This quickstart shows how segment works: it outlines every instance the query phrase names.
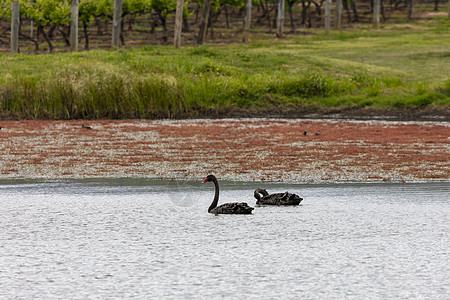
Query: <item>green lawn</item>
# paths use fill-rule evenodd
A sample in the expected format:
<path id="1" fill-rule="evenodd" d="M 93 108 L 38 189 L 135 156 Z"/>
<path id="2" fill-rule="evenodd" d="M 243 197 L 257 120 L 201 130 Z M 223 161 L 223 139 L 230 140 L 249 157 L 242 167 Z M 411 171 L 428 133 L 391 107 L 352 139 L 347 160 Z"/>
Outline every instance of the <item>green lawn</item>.
<path id="1" fill-rule="evenodd" d="M 410 109 L 433 109 L 448 110 L 450 106 L 450 21 L 442 17 L 431 22 L 411 25 L 384 25 L 379 31 L 367 26 L 341 31 L 334 31 L 327 37 L 320 30 L 309 35 L 297 35 L 279 40 L 263 35 L 253 39 L 249 45 L 235 44 L 224 46 L 211 45 L 176 49 L 169 46 L 147 47 L 129 50 L 95 50 L 87 52 L 40 55 L 0 55 L 0 116 L 18 118 L 59 119 L 82 118 L 149 118 L 172 117 L 206 117 L 212 112 L 219 115 L 237 110 L 246 110 L 262 114 L 275 108 L 301 114 L 305 111 L 325 111 L 335 109 L 356 109 L 367 108 L 383 110 Z"/>

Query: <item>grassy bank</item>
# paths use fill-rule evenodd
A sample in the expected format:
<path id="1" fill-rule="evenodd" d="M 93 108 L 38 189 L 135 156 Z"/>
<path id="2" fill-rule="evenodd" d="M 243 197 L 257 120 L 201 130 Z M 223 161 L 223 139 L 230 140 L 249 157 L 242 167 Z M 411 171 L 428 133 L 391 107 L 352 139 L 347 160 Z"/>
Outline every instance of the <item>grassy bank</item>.
<path id="1" fill-rule="evenodd" d="M 248 45 L 185 47 L 181 49 L 165 46 L 126 50 L 95 50 L 86 52 L 45 55 L 0 55 L 0 114 L 3 118 L 32 119 L 117 118 L 201 117 L 216 115 L 226 115 L 234 112 L 262 115 L 268 112 L 283 112 L 300 116 L 306 113 L 366 109 L 385 111 L 410 110 L 438 110 L 449 113 L 450 107 L 450 22 L 442 16 L 431 23 L 411 25 L 386 25 L 380 30 L 373 30 L 370 26 L 336 32 L 326 36 L 319 32 L 276 40 L 271 36 L 260 34 Z"/>

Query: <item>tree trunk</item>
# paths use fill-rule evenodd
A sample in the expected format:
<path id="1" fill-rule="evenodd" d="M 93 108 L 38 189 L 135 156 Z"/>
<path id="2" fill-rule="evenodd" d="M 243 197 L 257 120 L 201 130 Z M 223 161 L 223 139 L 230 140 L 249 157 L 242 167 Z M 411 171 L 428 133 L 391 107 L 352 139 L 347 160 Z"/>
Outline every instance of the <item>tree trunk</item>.
<path id="1" fill-rule="evenodd" d="M 244 43 L 248 43 L 250 40 L 250 30 L 251 18 L 252 4 L 252 0 L 245 0 L 244 7 L 244 24 L 243 37 L 243 41 Z"/>
<path id="2" fill-rule="evenodd" d="M 359 17 L 356 6 L 355 1 L 356 0 L 350 0 L 350 4 L 354 14 L 354 20 L 355 22 L 359 22 Z"/>
<path id="3" fill-rule="evenodd" d="M 174 47 L 178 49 L 181 45 L 181 35 L 182 31 L 183 15 L 183 10 L 184 0 L 177 0 L 176 13 L 175 24 L 174 43 Z"/>
<path id="4" fill-rule="evenodd" d="M 411 21 L 413 17 L 414 11 L 415 0 L 409 0 L 408 7 L 408 21 Z"/>
<path id="5" fill-rule="evenodd" d="M 343 1 L 343 6 L 347 13 L 347 17 L 348 23 L 351 23 L 352 19 L 351 18 L 351 14 L 349 6 L 347 1 Z"/>
<path id="6" fill-rule="evenodd" d="M 342 10 L 342 0 L 336 0 L 336 16 L 335 25 L 335 29 L 340 30 L 341 28 Z"/>
<path id="7" fill-rule="evenodd" d="M 39 25 L 38 26 L 38 33 L 40 32 L 47 43 L 49 47 L 49 52 L 52 53 L 54 48 L 48 35 L 45 33 L 44 28 L 43 26 Z"/>
<path id="8" fill-rule="evenodd" d="M 438 9 L 439 1 L 438 0 L 434 0 L 434 11 L 438 11 L 439 7 Z"/>
<path id="9" fill-rule="evenodd" d="M 450 0 L 449 0 L 448 5 L 448 18 L 450 21 Z"/>
<path id="10" fill-rule="evenodd" d="M 229 17 L 228 10 L 228 6 L 226 3 L 224 6 L 225 14 L 226 24 L 226 28 L 228 29 L 230 28 Z"/>
<path id="11" fill-rule="evenodd" d="M 292 33 L 295 33 L 296 30 L 295 23 L 294 19 L 293 14 L 292 8 L 294 4 L 294 2 L 290 2 L 288 3 L 289 11 L 290 22 L 291 24 L 291 29 Z"/>
<path id="12" fill-rule="evenodd" d="M 119 45 L 121 29 L 121 25 L 122 5 L 122 0 L 114 0 L 113 20 L 112 33 L 112 46 L 117 48 Z"/>
<path id="13" fill-rule="evenodd" d="M 326 0 L 325 3 L 325 34 L 328 35 L 329 35 L 330 31 L 331 15 L 331 0 Z"/>
<path id="14" fill-rule="evenodd" d="M 188 20 L 184 15 L 183 17 L 183 21 L 182 32 L 188 32 L 190 31 L 189 29 L 189 25 Z"/>
<path id="15" fill-rule="evenodd" d="M 202 8 L 200 25 L 199 32 L 197 39 L 197 43 L 198 45 L 202 45 L 204 43 L 206 36 L 207 29 L 209 16 L 211 5 L 212 0 L 205 0 Z"/>
<path id="16" fill-rule="evenodd" d="M 277 21 L 277 37 L 281 38 L 282 36 L 283 38 L 284 24 L 285 4 L 285 0 L 279 0 L 278 4 Z"/>
<path id="17" fill-rule="evenodd" d="M 70 50 L 71 52 L 78 51 L 78 13 L 79 15 L 78 8 L 78 0 L 71 0 L 71 12 L 70 33 L 70 39 L 69 37 L 70 43 Z"/>
<path id="18" fill-rule="evenodd" d="M 210 29 L 210 35 L 212 40 L 214 40 L 215 39 L 213 25 L 213 18 L 211 14 L 210 13 L 210 17 L 208 19 L 208 27 L 206 27 Z"/>
<path id="19" fill-rule="evenodd" d="M 380 27 L 380 0 L 374 0 L 373 13 L 373 25 L 375 29 L 379 29 Z"/>
<path id="20" fill-rule="evenodd" d="M 83 26 L 85 37 L 85 50 L 89 50 L 89 41 L 88 30 L 88 26 L 85 24 L 83 24 Z"/>
<path id="21" fill-rule="evenodd" d="M 19 46 L 18 42 L 20 22 L 20 6 L 19 1 L 12 1 L 11 6 L 11 53 L 18 53 L 19 51 Z"/>

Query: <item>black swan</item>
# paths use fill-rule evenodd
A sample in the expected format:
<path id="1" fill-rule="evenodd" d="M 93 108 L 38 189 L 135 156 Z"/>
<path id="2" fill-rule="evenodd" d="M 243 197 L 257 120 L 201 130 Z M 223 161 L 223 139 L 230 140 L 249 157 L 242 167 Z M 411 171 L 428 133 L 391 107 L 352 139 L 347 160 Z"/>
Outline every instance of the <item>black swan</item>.
<path id="1" fill-rule="evenodd" d="M 217 206 L 219 198 L 219 187 L 217 179 L 214 175 L 208 175 L 203 181 L 203 183 L 208 182 L 213 182 L 215 186 L 215 194 L 214 199 L 208 210 L 209 213 L 218 214 L 251 214 L 254 208 L 251 207 L 246 203 L 241 202 L 227 203 Z"/>
<path id="2" fill-rule="evenodd" d="M 287 192 L 283 193 L 268 194 L 268 193 L 265 189 L 261 189 L 259 188 L 254 191 L 254 196 L 257 200 L 256 204 L 269 205 L 299 205 L 299 203 L 304 199 L 295 194 Z"/>
<path id="3" fill-rule="evenodd" d="M 85 129 L 92 129 L 92 127 L 90 126 L 86 126 L 83 124 L 82 123 L 82 128 Z"/>

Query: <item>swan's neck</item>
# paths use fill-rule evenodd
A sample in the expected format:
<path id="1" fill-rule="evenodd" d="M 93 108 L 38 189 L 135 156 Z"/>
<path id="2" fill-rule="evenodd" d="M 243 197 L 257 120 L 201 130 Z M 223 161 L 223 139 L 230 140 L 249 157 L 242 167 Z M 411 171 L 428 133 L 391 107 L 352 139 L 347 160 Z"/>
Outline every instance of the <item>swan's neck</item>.
<path id="1" fill-rule="evenodd" d="M 219 198 L 219 186 L 217 180 L 212 181 L 214 182 L 215 188 L 215 194 L 214 199 L 209 208 L 208 211 L 209 212 L 216 207 L 217 207 L 218 202 Z"/>
<path id="2" fill-rule="evenodd" d="M 257 200 L 257 203 L 259 203 L 261 199 L 261 197 L 258 191 L 259 190 L 255 190 L 254 192 L 254 196 Z"/>

